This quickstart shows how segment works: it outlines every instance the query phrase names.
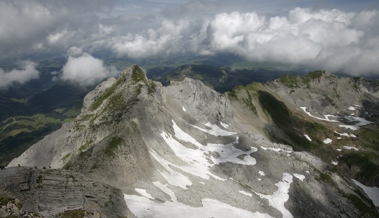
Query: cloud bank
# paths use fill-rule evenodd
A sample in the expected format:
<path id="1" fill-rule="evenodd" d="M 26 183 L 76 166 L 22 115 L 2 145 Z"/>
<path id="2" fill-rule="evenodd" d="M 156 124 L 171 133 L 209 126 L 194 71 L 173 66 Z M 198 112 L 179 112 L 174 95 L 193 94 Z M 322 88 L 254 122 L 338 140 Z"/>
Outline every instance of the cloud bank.
<path id="1" fill-rule="evenodd" d="M 102 60 L 93 57 L 87 53 L 83 53 L 80 57 L 74 57 L 70 56 L 67 62 L 64 66 L 62 70 L 62 74 L 60 75 L 60 79 L 64 81 L 68 81 L 76 83 L 85 86 L 94 84 L 105 78 L 116 75 L 117 71 L 113 68 L 106 68 L 104 65 Z"/>
<path id="2" fill-rule="evenodd" d="M 114 37 L 109 45 L 117 54 L 137 58 L 190 52 L 198 54 L 210 55 L 222 52 L 235 54 L 252 61 L 274 62 L 316 67 L 332 71 L 342 71 L 357 75 L 361 74 L 378 73 L 379 65 L 379 23 L 378 11 L 346 12 L 338 10 L 323 10 L 313 11 L 307 8 L 295 8 L 285 16 L 265 16 L 254 12 L 250 13 L 235 12 L 218 14 L 206 20 L 184 19 L 173 22 L 166 19 L 158 29 L 152 29 L 136 34 L 129 34 L 123 37 Z"/>
<path id="3" fill-rule="evenodd" d="M 8 55 L 15 55 L 22 54 L 26 52 L 48 51 L 64 47 L 64 50 L 74 45 L 81 44 L 85 44 L 86 39 L 90 39 L 92 44 L 95 39 L 91 34 L 96 34 L 99 30 L 99 15 L 109 13 L 113 6 L 113 0 L 79 0 L 67 0 L 63 1 L 55 0 L 4 0 L 0 2 L 0 43 L 1 57 Z"/>
<path id="4" fill-rule="evenodd" d="M 334 72 L 341 71 L 356 75 L 375 73 L 379 74 L 379 26 L 379 18 L 377 0 L 349 1 L 341 5 L 336 1 L 332 4 L 325 0 L 315 1 L 295 0 L 271 1 L 252 0 L 247 2 L 243 0 L 229 1 L 220 0 L 210 1 L 206 0 L 190 1 L 148 1 L 68 0 L 64 1 L 54 0 L 5 0 L 0 3 L 0 58 L 36 52 L 60 51 L 67 54 L 73 59 L 102 49 L 110 50 L 119 56 L 134 58 L 166 57 L 179 54 L 212 55 L 220 53 L 228 53 L 237 55 L 254 62 L 274 62 L 327 70 Z M 335 6 L 341 9 L 330 9 Z M 359 8 L 354 11 L 348 8 Z M 323 5 L 326 9 L 320 9 Z"/>
<path id="5" fill-rule="evenodd" d="M 6 89 L 12 86 L 17 84 L 21 85 L 26 83 L 33 79 L 35 79 L 39 78 L 39 72 L 34 68 L 38 65 L 36 63 L 28 61 L 22 61 L 24 62 L 19 62 L 19 68 L 21 69 L 14 69 L 8 72 L 6 72 L 2 69 L 0 67 L 0 89 Z"/>

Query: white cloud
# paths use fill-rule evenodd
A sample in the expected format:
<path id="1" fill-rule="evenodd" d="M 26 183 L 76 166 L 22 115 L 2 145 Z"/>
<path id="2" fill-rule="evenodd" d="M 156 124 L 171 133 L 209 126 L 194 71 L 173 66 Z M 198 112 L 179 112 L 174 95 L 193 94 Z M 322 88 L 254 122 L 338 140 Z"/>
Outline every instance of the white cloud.
<path id="1" fill-rule="evenodd" d="M 13 85 L 17 84 L 21 84 L 21 85 L 30 81 L 30 80 L 39 78 L 39 72 L 34 68 L 38 65 L 36 63 L 28 61 L 21 61 L 23 62 L 19 62 L 19 65 L 20 69 L 14 69 L 8 72 L 6 72 L 2 69 L 0 67 L 0 89 L 4 89 L 8 88 Z"/>
<path id="2" fill-rule="evenodd" d="M 67 52 L 68 56 L 74 57 L 78 57 L 82 55 L 83 53 L 83 49 L 75 46 L 73 46 L 69 48 Z"/>
<path id="3" fill-rule="evenodd" d="M 205 55 L 221 53 L 232 53 L 253 61 L 276 62 L 304 66 L 332 71 L 343 71 L 357 75 L 372 73 L 379 73 L 379 36 L 379 15 L 376 6 L 371 10 L 348 12 L 335 9 L 327 9 L 293 8 L 297 5 L 313 5 L 312 1 L 296 1 L 292 0 L 276 1 L 267 1 L 253 0 L 248 3 L 242 0 L 230 1 L 210 1 L 204 0 L 184 2 L 158 1 L 129 1 L 117 2 L 105 0 L 74 0 L 58 1 L 28 0 L 16 0 L 14 1 L 0 1 L 0 58 L 31 52 L 48 51 L 60 51 L 64 53 L 69 49 L 67 54 L 73 58 L 82 55 L 84 51 L 94 52 L 98 49 L 110 49 L 116 54 L 133 58 L 148 58 L 154 56 L 167 56 L 187 53 Z M 334 5 L 323 0 L 319 5 L 328 8 L 344 5 Z M 348 3 L 356 8 L 370 8 L 358 4 Z M 162 12 L 154 12 L 157 7 Z M 367 0 L 372 3 L 377 0 Z M 252 11 L 257 9 L 260 13 Z"/>
<path id="4" fill-rule="evenodd" d="M 347 12 L 336 10 L 319 10 L 315 11 L 307 8 L 296 8 L 288 12 L 287 16 L 265 16 L 254 12 L 246 13 L 235 12 L 231 13 L 220 13 L 208 19 L 185 18 L 174 22 L 165 20 L 159 28 L 141 32 L 137 34 L 129 34 L 123 37 L 114 37 L 109 46 L 118 54 L 136 58 L 191 52 L 198 54 L 212 54 L 223 52 L 237 54 L 251 61 L 277 62 L 282 63 L 307 66 L 334 71 L 342 71 L 353 74 L 359 74 L 378 73 L 379 65 L 379 39 L 378 35 L 379 29 L 379 16 L 377 11 Z"/>
<path id="5" fill-rule="evenodd" d="M 130 57 L 137 58 L 147 57 L 157 55 L 167 55 L 176 54 L 184 51 L 185 45 L 183 44 L 188 44 L 187 40 L 191 35 L 189 24 L 190 26 L 189 20 L 179 20 L 175 22 L 165 20 L 159 28 L 155 30 L 151 28 L 139 34 L 129 34 L 125 36 L 119 37 L 114 37 L 110 45 L 115 52 L 120 55 L 126 55 Z"/>
<path id="6" fill-rule="evenodd" d="M 100 14 L 107 14 L 111 9 L 112 1 L 102 0 L 91 1 L 87 0 L 75 1 L 77 0 L 55 1 L 27 0 L 16 0 L 12 1 L 0 1 L 0 48 L 1 52 L 0 57 L 5 57 L 18 54 L 22 54 L 26 52 L 47 51 L 53 48 L 60 48 L 64 50 L 78 43 L 85 44 L 86 40 L 92 41 L 97 37 L 95 33 L 99 32 L 99 20 Z"/>
<path id="7" fill-rule="evenodd" d="M 85 53 L 78 57 L 74 57 L 70 56 L 66 64 L 64 65 L 60 79 L 67 81 L 74 82 L 84 86 L 93 84 L 103 79 L 111 76 L 115 76 L 118 72 L 113 68 L 107 68 L 103 65 L 103 61 L 99 59 L 93 57 L 87 53 Z"/>

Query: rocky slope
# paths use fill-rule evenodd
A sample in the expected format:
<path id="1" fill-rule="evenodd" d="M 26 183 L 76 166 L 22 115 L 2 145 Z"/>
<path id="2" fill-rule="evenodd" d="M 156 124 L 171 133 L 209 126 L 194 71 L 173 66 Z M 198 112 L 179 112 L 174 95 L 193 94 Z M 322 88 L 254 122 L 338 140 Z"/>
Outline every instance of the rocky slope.
<path id="1" fill-rule="evenodd" d="M 134 217 L 126 206 L 124 201 L 122 192 L 114 187 L 96 182 L 78 173 L 63 170 L 38 169 L 23 167 L 14 167 L 5 169 L 0 171 L 0 197 L 1 201 L 0 210 L 0 217 L 71 217 L 68 215 L 76 215 L 80 217 Z"/>
<path id="2" fill-rule="evenodd" d="M 48 167 L 67 170 L 84 174 L 92 179 L 122 189 L 127 206 L 138 217 L 241 217 L 377 217 L 378 213 L 373 204 L 351 180 L 344 176 L 329 170 L 331 166 L 310 153 L 294 151 L 289 145 L 270 142 L 266 136 L 267 126 L 271 125 L 274 118 L 269 117 L 265 107 L 257 106 L 266 103 L 258 100 L 264 90 L 274 90 L 274 86 L 255 91 L 258 95 L 236 92 L 232 93 L 235 98 L 217 93 L 199 81 L 187 78 L 179 82 L 173 82 L 170 86 L 164 87 L 159 83 L 149 80 L 138 66 L 133 66 L 122 73 L 118 79 L 112 78 L 102 83 L 85 97 L 82 112 L 74 121 L 67 123 L 59 130 L 44 138 L 10 163 L 8 167 L 15 166 Z"/>
<path id="3" fill-rule="evenodd" d="M 263 128 L 272 140 L 292 145 L 296 150 L 309 151 L 315 154 L 334 168 L 339 171 L 370 186 L 379 186 L 379 149 L 378 145 L 379 141 L 379 115 L 379 83 L 375 81 L 369 81 L 359 78 L 339 78 L 327 72 L 317 71 L 303 77 L 297 76 L 286 76 L 267 84 L 254 83 L 244 87 L 236 87 L 229 95 L 235 100 L 249 107 L 255 116 L 268 122 Z"/>

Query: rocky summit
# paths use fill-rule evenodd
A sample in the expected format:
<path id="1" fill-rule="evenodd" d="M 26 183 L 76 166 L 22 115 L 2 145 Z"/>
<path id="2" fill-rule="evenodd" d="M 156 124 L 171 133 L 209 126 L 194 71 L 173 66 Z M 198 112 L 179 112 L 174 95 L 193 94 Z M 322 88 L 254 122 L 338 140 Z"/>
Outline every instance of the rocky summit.
<path id="1" fill-rule="evenodd" d="M 300 149 L 301 142 L 291 135 L 295 132 L 281 125 L 272 109 L 281 110 L 283 120 L 302 125 L 312 119 L 307 113 L 316 116 L 313 112 L 334 114 L 342 107 L 349 106 L 355 102 L 337 103 L 329 107 L 324 100 L 306 102 L 319 97 L 299 91 L 300 86 L 316 87 L 317 77 L 298 83 L 299 78 L 284 79 L 272 83 L 238 87 L 229 93 L 221 94 L 204 85 L 201 81 L 187 78 L 181 81 L 174 81 L 167 87 L 148 79 L 139 66 L 131 66 L 116 79 L 111 78 L 101 83 L 85 97 L 81 114 L 74 120 L 64 124 L 62 128 L 45 137 L 11 162 L 6 169 L 0 172 L 1 183 L 6 184 L 0 193 L 19 208 L 22 213 L 37 213 L 45 217 L 58 216 L 66 211 L 79 210 L 85 211 L 87 217 L 229 217 L 379 217 L 378 212 L 374 204 L 362 190 L 348 177 L 335 168 L 322 157 L 315 156 L 313 150 Z M 296 132 L 296 136 L 308 140 L 301 132 Z M 299 116 L 305 117 L 300 121 L 296 120 Z M 277 99 L 288 99 L 284 102 Z"/>

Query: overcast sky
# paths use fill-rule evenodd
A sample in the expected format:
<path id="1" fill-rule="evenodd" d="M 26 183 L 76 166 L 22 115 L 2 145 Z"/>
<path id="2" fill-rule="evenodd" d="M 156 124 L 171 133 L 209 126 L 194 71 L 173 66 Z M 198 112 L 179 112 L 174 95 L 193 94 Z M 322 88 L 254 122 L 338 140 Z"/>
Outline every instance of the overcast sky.
<path id="1" fill-rule="evenodd" d="M 379 0 L 216 0 L 187 1 L 183 0 L 22 0 L 0 0 L 0 58 L 40 52 L 59 51 L 68 55 L 67 62 L 63 71 L 62 79 L 83 82 L 92 74 L 86 71 L 85 75 L 76 75 L 81 72 L 75 70 L 74 64 L 85 63 L 87 67 L 93 64 L 101 69 L 94 74 L 96 78 L 114 74 L 114 70 L 105 68 L 102 61 L 91 56 L 94 51 L 102 49 L 111 50 L 115 55 L 135 58 L 164 57 L 180 54 L 213 55 L 221 52 L 234 54 L 253 62 L 262 61 L 308 66 L 331 71 L 343 71 L 354 75 L 379 74 Z M 8 78 L 7 84 L 26 82 L 15 75 L 19 72 L 30 72 L 27 78 L 35 78 L 34 64 L 21 59 L 19 70 L 6 72 L 0 68 L 0 78 Z"/>

